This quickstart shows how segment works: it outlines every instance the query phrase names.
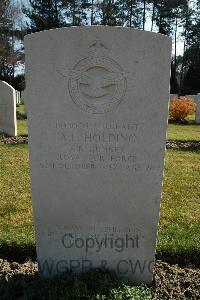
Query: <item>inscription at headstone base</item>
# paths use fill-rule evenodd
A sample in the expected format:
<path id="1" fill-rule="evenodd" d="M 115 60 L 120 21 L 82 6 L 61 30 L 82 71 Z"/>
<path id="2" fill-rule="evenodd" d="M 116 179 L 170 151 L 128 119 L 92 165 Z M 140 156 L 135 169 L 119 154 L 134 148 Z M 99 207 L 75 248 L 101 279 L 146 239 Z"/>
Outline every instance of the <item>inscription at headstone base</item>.
<path id="1" fill-rule="evenodd" d="M 11 136 L 16 136 L 17 134 L 17 130 L 16 109 L 16 96 L 14 88 L 5 82 L 4 81 L 0 81 L 0 132 L 1 132 L 5 133 Z"/>
<path id="2" fill-rule="evenodd" d="M 68 270 L 79 273 L 98 267 L 111 269 L 137 283 L 150 283 L 152 279 L 162 183 L 168 109 L 171 39 L 165 36 L 133 29 L 102 27 L 74 27 L 47 31 L 26 36 L 25 41 L 26 65 L 26 87 L 32 188 L 36 235 L 38 263 L 42 275 L 49 276 Z"/>

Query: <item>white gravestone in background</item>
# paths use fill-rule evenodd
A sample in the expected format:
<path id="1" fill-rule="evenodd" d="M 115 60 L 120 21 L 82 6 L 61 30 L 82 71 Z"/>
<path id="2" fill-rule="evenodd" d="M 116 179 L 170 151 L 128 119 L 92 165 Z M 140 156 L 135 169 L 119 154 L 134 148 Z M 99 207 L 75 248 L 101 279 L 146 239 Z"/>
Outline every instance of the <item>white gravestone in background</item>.
<path id="1" fill-rule="evenodd" d="M 18 91 L 18 100 L 20 104 L 21 102 L 21 100 L 20 91 Z"/>
<path id="2" fill-rule="evenodd" d="M 21 91 L 21 101 L 23 102 L 24 106 L 24 111 L 27 115 L 26 104 L 26 99 L 25 101 L 26 97 L 26 90 L 22 90 L 24 91 Z"/>
<path id="3" fill-rule="evenodd" d="M 200 124 L 200 94 L 197 94 L 195 97 L 196 108 L 195 119 L 196 124 Z"/>
<path id="4" fill-rule="evenodd" d="M 17 103 L 20 104 L 21 102 L 21 98 L 20 91 L 17 91 L 16 89 L 16 93 Z"/>
<path id="5" fill-rule="evenodd" d="M 0 132 L 3 132 L 11 136 L 16 136 L 17 134 L 17 130 L 16 109 L 16 96 L 15 89 L 4 81 L 0 81 Z"/>
<path id="6" fill-rule="evenodd" d="M 19 102 L 19 95 L 17 90 L 15 90 L 16 100 L 17 105 Z"/>
<path id="7" fill-rule="evenodd" d="M 165 149 L 168 108 L 169 90 L 171 40 L 165 36 L 138 30 L 106 27 L 75 27 L 48 31 L 29 35 L 25 37 L 27 94 L 29 139 L 33 202 L 36 229 L 37 253 L 40 271 L 43 275 L 48 276 L 67 270 L 80 273 L 96 267 L 104 267 L 114 270 L 121 276 L 125 276 L 137 283 L 150 283 L 152 279 L 157 229 L 159 216 Z"/>

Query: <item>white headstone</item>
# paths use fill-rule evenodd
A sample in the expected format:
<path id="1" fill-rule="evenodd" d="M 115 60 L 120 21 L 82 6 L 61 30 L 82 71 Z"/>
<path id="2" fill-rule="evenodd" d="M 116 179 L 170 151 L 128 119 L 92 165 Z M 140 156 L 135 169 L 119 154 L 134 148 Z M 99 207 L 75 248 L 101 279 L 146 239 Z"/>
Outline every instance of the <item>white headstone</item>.
<path id="1" fill-rule="evenodd" d="M 16 100 L 17 105 L 19 103 L 18 98 L 18 92 L 19 91 L 15 90 Z"/>
<path id="2" fill-rule="evenodd" d="M 26 36 L 25 41 L 28 121 L 33 202 L 36 229 L 37 253 L 41 273 L 46 276 L 69 270 L 76 272 L 84 272 L 91 268 L 104 267 L 115 270 L 120 276 L 125 276 L 137 283 L 150 283 L 152 279 L 157 229 L 159 214 L 165 149 L 168 108 L 169 90 L 171 39 L 163 35 L 132 29 L 104 27 L 74 27 L 47 31 Z"/>
<path id="3" fill-rule="evenodd" d="M 20 96 L 20 92 L 16 90 L 15 89 L 16 95 L 16 102 L 18 105 L 21 101 Z"/>
<path id="4" fill-rule="evenodd" d="M 25 90 L 21 91 L 21 99 L 23 103 L 24 101 L 24 91 Z"/>
<path id="5" fill-rule="evenodd" d="M 200 124 L 200 94 L 197 94 L 195 97 L 196 108 L 195 119 L 196 124 Z"/>
<path id="6" fill-rule="evenodd" d="M 7 83 L 3 81 L 0 81 L 0 132 L 3 132 L 11 136 L 16 136 L 17 134 L 17 129 L 16 110 L 16 96 L 15 89 Z"/>
<path id="7" fill-rule="evenodd" d="M 21 91 L 21 100 L 23 101 L 24 107 L 24 111 L 27 115 L 26 103 L 26 99 L 25 101 L 26 97 L 26 90 L 22 90 L 24 91 Z"/>
<path id="8" fill-rule="evenodd" d="M 21 95 L 20 91 L 18 91 L 19 103 L 21 103 Z"/>

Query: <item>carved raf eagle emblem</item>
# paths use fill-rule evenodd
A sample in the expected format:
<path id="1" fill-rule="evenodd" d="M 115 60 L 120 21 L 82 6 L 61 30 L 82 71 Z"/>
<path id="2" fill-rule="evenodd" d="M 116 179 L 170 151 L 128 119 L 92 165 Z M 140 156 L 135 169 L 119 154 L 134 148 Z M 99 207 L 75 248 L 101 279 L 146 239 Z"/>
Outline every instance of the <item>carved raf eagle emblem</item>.
<path id="1" fill-rule="evenodd" d="M 71 71 L 69 75 L 70 76 L 68 85 L 69 87 L 69 92 L 73 101 L 82 109 L 88 112 L 93 113 L 100 114 L 108 112 L 113 109 L 120 103 L 124 96 L 126 88 L 126 81 L 124 73 L 120 65 L 115 61 L 109 57 L 104 54 L 106 49 L 101 41 L 97 40 L 89 48 L 89 56 L 79 61 L 74 67 Z"/>
<path id="2" fill-rule="evenodd" d="M 123 81 L 123 77 L 121 73 L 109 73 L 102 75 L 91 75 L 87 72 L 74 72 L 74 76 L 75 75 L 77 79 L 76 80 L 78 84 L 87 86 L 87 90 L 83 92 L 88 96 L 92 98 L 100 98 L 109 94 L 109 92 L 106 88 L 108 87 L 117 85 L 122 79 Z"/>

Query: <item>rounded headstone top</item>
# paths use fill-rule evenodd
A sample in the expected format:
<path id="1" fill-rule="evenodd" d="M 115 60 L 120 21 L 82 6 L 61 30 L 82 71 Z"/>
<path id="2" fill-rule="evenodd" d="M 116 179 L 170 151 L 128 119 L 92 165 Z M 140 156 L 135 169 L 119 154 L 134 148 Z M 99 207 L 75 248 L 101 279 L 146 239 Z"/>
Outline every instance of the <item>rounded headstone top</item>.
<path id="1" fill-rule="evenodd" d="M 141 36 L 152 37 L 159 39 L 166 39 L 170 41 L 171 43 L 172 39 L 169 36 L 159 33 L 152 32 L 139 29 L 137 29 L 129 27 L 113 26 L 99 25 L 94 25 L 92 26 L 77 26 L 65 27 L 53 29 L 46 30 L 28 34 L 25 36 L 25 40 L 30 39 L 37 37 L 41 35 L 54 34 L 56 34 L 60 32 L 78 32 L 76 31 L 83 32 L 102 32 L 100 31 L 107 32 L 112 31 L 113 33 L 116 32 L 121 32 L 131 34 L 137 34 Z"/>

